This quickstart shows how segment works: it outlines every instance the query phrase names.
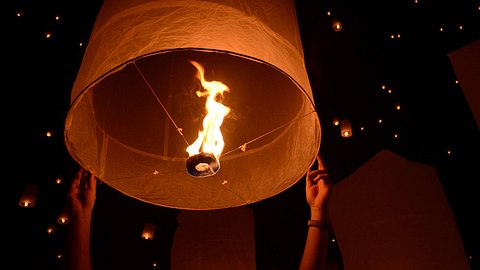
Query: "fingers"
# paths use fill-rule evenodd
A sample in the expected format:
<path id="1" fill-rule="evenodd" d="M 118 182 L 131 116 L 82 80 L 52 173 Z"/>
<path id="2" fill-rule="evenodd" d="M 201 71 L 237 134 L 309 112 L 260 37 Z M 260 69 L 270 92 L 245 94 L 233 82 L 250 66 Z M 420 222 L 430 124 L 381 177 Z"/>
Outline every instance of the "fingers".
<path id="1" fill-rule="evenodd" d="M 327 176 L 329 175 L 323 170 L 312 170 L 314 171 L 309 171 L 307 174 L 307 179 L 309 179 L 313 181 L 313 182 L 317 182 L 318 180 Z"/>
<path id="2" fill-rule="evenodd" d="M 74 184 L 79 185 L 81 181 L 84 171 L 81 167 L 76 173 L 75 178 L 74 176 L 73 182 Z"/>
<path id="3" fill-rule="evenodd" d="M 309 169 L 306 175 L 306 188 L 308 189 L 314 185 L 313 180 L 312 173 L 315 171 L 313 171 L 310 169 Z"/>
<path id="4" fill-rule="evenodd" d="M 80 186 L 83 173 L 83 169 L 80 168 L 76 173 L 75 176 L 72 181 L 70 188 L 70 192 L 75 192 Z"/>
<path id="5" fill-rule="evenodd" d="M 95 191 L 96 187 L 96 177 L 90 172 L 82 168 L 81 168 L 76 172 L 75 176 L 72 181 L 70 188 L 70 192 L 74 193 L 78 193 L 80 189 L 83 190 L 91 190 Z"/>
<path id="6" fill-rule="evenodd" d="M 323 173 L 317 176 L 315 180 L 317 185 L 323 188 L 331 185 L 331 181 L 328 175 L 329 174 Z"/>
<path id="7" fill-rule="evenodd" d="M 320 154 L 318 154 L 317 157 L 318 170 L 322 171 L 327 172 L 327 169 L 322 159 Z"/>
<path id="8" fill-rule="evenodd" d="M 330 184 L 330 180 L 328 174 L 327 169 L 322 159 L 320 154 L 318 154 L 316 158 L 318 166 L 316 167 L 319 169 L 315 170 L 309 169 L 306 175 L 306 187 L 307 189 L 312 187 L 312 186 L 320 184 L 321 185 L 328 185 Z"/>
<path id="9" fill-rule="evenodd" d="M 307 190 L 312 188 L 316 186 L 320 188 L 320 189 L 329 188 L 331 185 L 331 181 L 328 174 L 326 172 L 318 170 L 312 170 L 314 171 L 310 171 L 307 173 L 306 182 L 306 188 Z"/>
<path id="10" fill-rule="evenodd" d="M 306 188 L 308 188 L 318 184 L 320 184 L 321 181 L 322 183 L 322 185 L 325 181 L 329 180 L 328 174 L 324 171 L 320 170 L 310 170 L 307 172 L 306 179 Z M 328 181 L 327 184 L 329 183 Z"/>
<path id="11" fill-rule="evenodd" d="M 88 187 L 91 191 L 93 194 L 94 196 L 96 192 L 96 176 L 95 178 L 94 174 L 90 173 L 88 179 L 88 184 L 87 182 Z"/>
<path id="12" fill-rule="evenodd" d="M 96 178 L 93 173 L 90 172 L 83 169 L 82 168 L 83 173 L 82 171 L 80 178 L 80 188 L 87 190 L 90 189 L 94 189 L 96 186 Z"/>

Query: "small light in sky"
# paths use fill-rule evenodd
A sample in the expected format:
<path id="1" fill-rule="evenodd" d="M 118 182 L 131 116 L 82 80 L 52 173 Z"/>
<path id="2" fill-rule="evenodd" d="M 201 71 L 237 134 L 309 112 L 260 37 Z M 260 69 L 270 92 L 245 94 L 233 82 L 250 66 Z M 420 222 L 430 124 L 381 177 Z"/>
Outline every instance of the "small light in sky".
<path id="1" fill-rule="evenodd" d="M 396 103 L 395 106 L 396 110 L 400 110 L 400 108 L 401 108 L 399 103 Z"/>
<path id="2" fill-rule="evenodd" d="M 440 27 L 439 31 L 442 32 L 444 31 L 444 28 L 442 27 Z"/>
<path id="3" fill-rule="evenodd" d="M 459 30 L 463 30 L 463 25 L 460 25 L 459 28 Z"/>
<path id="4" fill-rule="evenodd" d="M 393 92 L 392 89 L 388 89 L 388 93 L 391 94 Z"/>
<path id="5" fill-rule="evenodd" d="M 62 218 L 58 219 L 58 223 L 64 225 L 64 224 L 68 224 L 68 219 L 64 217 L 60 217 Z"/>
<path id="6" fill-rule="evenodd" d="M 392 39 L 399 38 L 402 36 L 399 34 L 391 34 L 390 37 Z"/>
<path id="7" fill-rule="evenodd" d="M 156 229 L 156 225 L 152 223 L 145 223 L 144 226 L 141 236 L 142 239 L 147 240 L 153 240 L 155 231 Z"/>
<path id="8" fill-rule="evenodd" d="M 61 259 L 63 256 L 61 252 L 57 253 L 56 257 L 58 258 L 56 259 Z"/>
<path id="9" fill-rule="evenodd" d="M 83 47 L 83 43 L 81 41 L 79 44 L 80 47 Z"/>
<path id="10" fill-rule="evenodd" d="M 450 155 L 451 155 L 452 151 L 449 149 L 447 149 L 447 154 Z"/>
<path id="11" fill-rule="evenodd" d="M 342 30 L 343 26 L 342 25 L 338 20 L 334 20 L 332 23 L 332 24 L 334 31 L 338 32 Z"/>
<path id="12" fill-rule="evenodd" d="M 382 119 L 378 119 L 378 123 L 382 124 L 381 123 L 384 121 Z"/>
<path id="13" fill-rule="evenodd" d="M 330 16 L 331 14 L 331 12 L 329 11 L 327 11 L 327 16 Z"/>
<path id="14" fill-rule="evenodd" d="M 352 128 L 351 123 L 348 119 L 344 119 L 340 122 L 341 130 L 341 136 L 345 138 L 351 137 L 352 135 Z"/>
<path id="15" fill-rule="evenodd" d="M 53 133 L 51 131 L 47 131 L 45 135 L 48 137 L 52 137 Z"/>
<path id="16" fill-rule="evenodd" d="M 61 184 L 63 181 L 64 180 L 60 177 L 58 177 L 55 179 L 55 183 L 57 184 Z"/>
<path id="17" fill-rule="evenodd" d="M 387 87 L 383 84 L 381 87 L 382 90 L 385 90 L 386 88 Z"/>
<path id="18" fill-rule="evenodd" d="M 67 225 L 69 222 L 69 218 L 68 207 L 65 206 L 60 214 L 57 219 L 57 223 L 61 225 Z"/>
<path id="19" fill-rule="evenodd" d="M 48 38 L 46 39 L 51 38 L 52 34 L 48 32 L 45 34 L 45 37 Z"/>
<path id="20" fill-rule="evenodd" d="M 23 15 L 24 14 L 20 11 L 17 11 L 16 14 L 17 17 L 22 17 Z"/>
<path id="21" fill-rule="evenodd" d="M 60 16 L 56 15 L 58 16 L 55 16 L 55 20 L 59 21 L 60 20 Z"/>
<path id="22" fill-rule="evenodd" d="M 362 125 L 360 128 L 361 131 L 364 131 L 365 129 Z"/>
<path id="23" fill-rule="evenodd" d="M 337 117 L 333 117 L 333 124 L 336 126 L 338 126 L 340 123 L 339 119 Z"/>
<path id="24" fill-rule="evenodd" d="M 51 225 L 47 227 L 47 232 L 48 234 L 52 234 L 55 230 L 54 226 Z"/>
<path id="25" fill-rule="evenodd" d="M 460 82 L 457 80 L 455 80 L 455 84 L 458 84 Z"/>
<path id="26" fill-rule="evenodd" d="M 396 133 L 394 133 L 394 138 L 397 139 L 398 138 L 398 134 Z"/>

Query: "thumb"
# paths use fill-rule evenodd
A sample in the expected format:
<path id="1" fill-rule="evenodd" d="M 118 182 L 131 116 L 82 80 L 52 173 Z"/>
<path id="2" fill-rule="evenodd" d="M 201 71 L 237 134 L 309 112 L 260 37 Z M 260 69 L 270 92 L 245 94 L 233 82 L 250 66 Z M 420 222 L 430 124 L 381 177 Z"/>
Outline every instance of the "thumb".
<path id="1" fill-rule="evenodd" d="M 325 171 L 326 173 L 327 169 L 320 154 L 316 156 L 318 157 L 317 158 L 318 170 Z"/>

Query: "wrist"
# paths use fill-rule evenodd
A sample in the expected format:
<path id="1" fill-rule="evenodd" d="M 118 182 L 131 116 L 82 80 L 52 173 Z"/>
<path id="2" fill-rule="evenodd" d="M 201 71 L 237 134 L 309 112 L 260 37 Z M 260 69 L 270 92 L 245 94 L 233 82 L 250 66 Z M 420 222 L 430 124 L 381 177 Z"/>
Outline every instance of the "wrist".
<path id="1" fill-rule="evenodd" d="M 311 220 L 315 220 L 323 222 L 327 222 L 330 220 L 328 212 L 322 209 L 316 209 L 312 208 L 311 211 L 310 221 Z"/>

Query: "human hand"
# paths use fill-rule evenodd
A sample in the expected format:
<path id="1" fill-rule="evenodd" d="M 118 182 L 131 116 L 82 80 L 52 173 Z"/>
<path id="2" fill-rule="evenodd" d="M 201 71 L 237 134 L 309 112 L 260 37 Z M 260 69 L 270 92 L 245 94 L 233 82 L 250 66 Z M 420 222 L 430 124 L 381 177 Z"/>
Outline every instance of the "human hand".
<path id="1" fill-rule="evenodd" d="M 315 170 L 309 169 L 306 175 L 306 200 L 310 207 L 311 211 L 311 219 L 314 220 L 329 221 L 329 202 L 331 191 L 333 188 L 332 184 L 322 160 L 319 154 L 317 156 L 318 168 Z"/>
<path id="2" fill-rule="evenodd" d="M 87 171 L 82 168 L 80 168 L 77 172 L 71 184 L 68 194 L 68 203 L 70 210 L 71 218 L 81 220 L 88 219 L 87 221 L 91 220 L 91 215 L 94 205 L 96 198 L 96 180 L 95 176 L 91 173 Z"/>

